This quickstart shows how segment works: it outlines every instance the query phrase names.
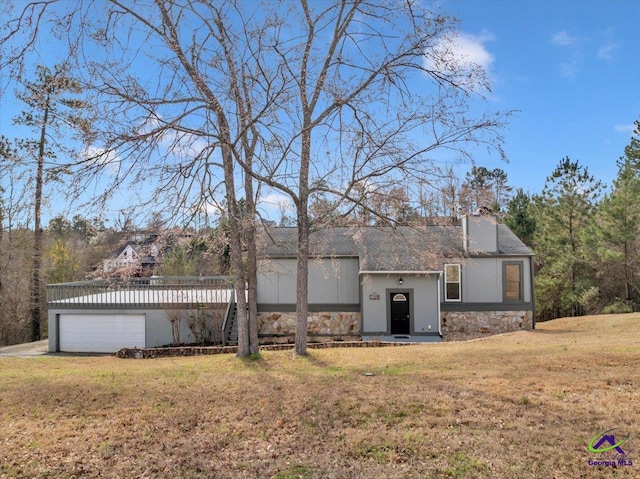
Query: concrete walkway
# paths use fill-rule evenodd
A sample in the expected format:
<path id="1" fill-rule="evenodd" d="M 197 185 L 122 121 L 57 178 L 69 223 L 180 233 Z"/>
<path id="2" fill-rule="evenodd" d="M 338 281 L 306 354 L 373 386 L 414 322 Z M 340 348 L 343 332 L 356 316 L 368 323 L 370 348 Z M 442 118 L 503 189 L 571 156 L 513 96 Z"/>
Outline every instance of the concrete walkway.
<path id="1" fill-rule="evenodd" d="M 0 347 L 0 357 L 33 357 L 47 354 L 48 350 L 48 339 L 44 340 L 2 347 Z"/>

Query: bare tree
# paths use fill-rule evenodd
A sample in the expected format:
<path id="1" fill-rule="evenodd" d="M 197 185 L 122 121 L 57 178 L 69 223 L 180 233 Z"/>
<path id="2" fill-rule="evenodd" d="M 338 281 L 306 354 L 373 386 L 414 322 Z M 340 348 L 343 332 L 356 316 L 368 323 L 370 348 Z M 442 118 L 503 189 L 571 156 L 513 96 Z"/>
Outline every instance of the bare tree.
<path id="1" fill-rule="evenodd" d="M 55 17 L 68 34 L 68 43 L 88 86 L 92 87 L 108 115 L 103 115 L 102 131 L 85 161 L 86 182 L 94 181 L 91 173 L 110 171 L 112 190 L 128 183 L 146 184 L 152 176 L 157 186 L 150 198 L 162 198 L 175 211 L 199 211 L 213 203 L 224 204 L 229 220 L 232 270 L 237 277 L 239 356 L 254 350 L 253 305 L 246 314 L 244 282 L 249 281 L 249 303 L 255 302 L 254 281 L 256 209 L 253 200 L 262 191 L 276 190 L 288 196 L 294 204 L 298 238 L 296 354 L 306 353 L 309 236 L 315 227 L 309 212 L 313 197 L 324 196 L 330 204 L 327 215 L 347 215 L 355 211 L 393 223 L 394 219 L 370 206 L 376 192 L 415 188 L 418 179 L 435 174 L 434 161 L 441 153 L 467 159 L 471 144 L 485 144 L 501 153 L 498 131 L 505 117 L 500 114 L 472 118 L 467 100 L 488 87 L 483 70 L 456 57 L 451 51 L 456 31 L 456 20 L 422 8 L 418 2 L 397 0 L 386 2 L 335 0 L 331 2 L 267 2 L 258 12 L 253 3 L 146 0 L 133 4 L 117 0 L 95 1 L 65 2 Z M 19 18 L 30 17 L 36 25 L 39 12 L 53 4 L 47 1 L 23 10 Z M 247 239 L 248 268 L 242 262 L 242 235 Z M 247 199 L 244 212 L 239 208 L 239 194 Z"/>
<path id="2" fill-rule="evenodd" d="M 105 2 L 92 0 L 58 3 L 52 1 L 34 2 L 21 6 L 5 25 L 0 41 L 7 54 L 0 59 L 0 64 L 13 67 L 16 75 L 40 34 L 53 24 L 57 38 L 65 39 L 76 69 L 102 109 L 100 129 L 76 174 L 77 198 L 106 178 L 109 184 L 101 198 L 103 204 L 122 187 L 136 185 L 137 203 L 163 204 L 174 217 L 196 214 L 214 205 L 224 204 L 230 232 L 231 267 L 236 277 L 236 297 L 238 308 L 239 356 L 257 350 L 257 322 L 250 339 L 245 286 L 247 278 L 242 251 L 242 233 L 251 242 L 256 237 L 252 231 L 255 213 L 251 178 L 238 183 L 238 157 L 250 168 L 254 145 L 251 126 L 265 111 L 255 100 L 246 105 L 245 97 L 256 94 L 242 56 L 250 60 L 252 50 L 236 51 L 235 34 L 244 37 L 245 48 L 261 44 L 259 31 L 227 30 L 227 25 L 243 26 L 242 12 L 231 2 L 213 5 L 202 2 L 168 2 L 151 0 L 133 3 L 113 0 Z M 242 213 L 237 200 L 239 183 L 244 185 L 247 209 Z M 255 279 L 250 279 L 249 296 L 255 303 Z M 154 185 L 147 194 L 140 185 Z"/>
<path id="3" fill-rule="evenodd" d="M 434 174 L 433 158 L 439 150 L 455 151 L 464 158 L 470 143 L 484 143 L 495 146 L 501 155 L 496 131 L 505 119 L 500 114 L 473 119 L 467 113 L 467 98 L 479 89 L 488 87 L 483 71 L 476 65 L 469 65 L 451 56 L 450 43 L 455 32 L 455 20 L 423 9 L 414 2 L 391 2 L 377 5 L 362 1 L 311 4 L 303 0 L 290 6 L 285 18 L 274 13 L 270 22 L 277 25 L 267 63 L 282 72 L 289 88 L 278 104 L 278 123 L 260 126 L 265 144 L 260 166 L 251 171 L 260 183 L 289 195 L 295 207 L 298 232 L 296 354 L 305 354 L 306 346 L 309 238 L 314 226 L 309 210 L 313 195 L 325 195 L 336 210 L 346 214 L 356 208 L 363 208 L 367 213 L 393 222 L 389 215 L 372 207 L 370 199 L 383 186 L 387 192 L 398 186 L 416 185 L 416 179 Z"/>
<path id="4" fill-rule="evenodd" d="M 109 163 L 116 172 L 111 184 L 115 187 L 130 181 L 138 183 L 153 177 L 158 185 L 149 200 L 156 202 L 162 198 L 174 213 L 200 211 L 212 205 L 224 205 L 229 232 L 231 268 L 236 277 L 236 299 L 238 303 L 238 356 L 258 352 L 256 292 L 256 207 L 252 167 L 260 139 L 256 124 L 266 121 L 281 89 L 268 67 L 260 67 L 258 60 L 265 43 L 266 27 L 246 29 L 245 13 L 232 2 L 219 4 L 162 2 L 154 1 L 132 5 L 113 0 L 104 5 L 104 24 L 89 28 L 88 13 L 77 6 L 77 28 L 85 32 L 85 46 L 96 38 L 105 45 L 105 52 L 113 61 L 87 62 L 87 82 L 97 88 L 98 95 L 115 115 L 103 125 L 103 145 L 87 157 L 84 178 L 91 179 Z M 131 59 L 143 43 L 147 49 L 154 45 L 154 53 L 146 61 L 160 72 L 158 83 L 149 89 L 147 72 L 137 71 L 121 58 Z M 122 41 L 123 31 L 143 32 L 143 38 L 130 37 L 128 42 Z M 256 79 L 259 75 L 268 78 L 259 85 L 268 87 L 257 92 Z M 244 261 L 242 250 L 246 247 L 247 255 Z M 101 4 L 97 2 L 90 5 L 99 9 Z M 121 69 L 116 76 L 114 64 Z M 244 172 L 238 170 L 238 163 L 244 167 Z M 237 198 L 244 193 L 242 202 Z"/>
<path id="5" fill-rule="evenodd" d="M 16 152 L 6 138 L 0 137 L 0 181 L 5 187 L 0 187 L 0 344 L 6 345 L 28 341 L 31 336 L 30 311 L 30 301 L 25 292 L 29 290 L 30 280 L 31 247 L 34 237 L 28 228 L 31 213 L 30 202 L 25 189 L 20 187 L 23 174 L 12 167 L 16 160 L 14 156 Z"/>

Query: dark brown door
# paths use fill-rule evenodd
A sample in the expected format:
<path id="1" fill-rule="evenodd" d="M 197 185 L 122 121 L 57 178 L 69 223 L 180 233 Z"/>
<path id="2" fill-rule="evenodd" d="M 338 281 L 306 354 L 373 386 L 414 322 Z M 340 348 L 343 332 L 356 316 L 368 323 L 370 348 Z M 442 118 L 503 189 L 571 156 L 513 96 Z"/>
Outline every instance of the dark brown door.
<path id="1" fill-rule="evenodd" d="M 409 293 L 404 292 L 402 293 L 391 293 L 389 298 L 391 306 L 390 309 L 390 333 L 393 335 L 410 335 L 410 297 Z"/>

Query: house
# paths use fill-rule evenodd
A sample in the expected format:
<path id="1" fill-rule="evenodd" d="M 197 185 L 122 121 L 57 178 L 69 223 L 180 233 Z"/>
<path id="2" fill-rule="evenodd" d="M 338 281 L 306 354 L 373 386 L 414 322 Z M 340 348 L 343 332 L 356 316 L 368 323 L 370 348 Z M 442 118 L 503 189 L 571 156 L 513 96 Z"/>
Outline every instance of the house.
<path id="1" fill-rule="evenodd" d="M 417 227 L 347 227 L 329 228 L 313 232 L 311 239 L 309 273 L 309 306 L 308 329 L 310 336 L 360 336 L 366 339 L 438 340 L 450 333 L 497 333 L 534 328 L 533 253 L 505 226 L 489 215 L 465 216 L 460 221 Z M 290 335 L 295 332 L 297 228 L 269 228 L 263 236 L 261 255 L 258 267 L 258 307 L 259 329 L 261 337 Z"/>
<path id="2" fill-rule="evenodd" d="M 135 233 L 108 258 L 103 260 L 102 272 L 107 275 L 117 275 L 125 271 L 130 275 L 137 276 L 151 276 L 162 266 L 164 255 L 175 246 L 187 244 L 193 237 L 190 233 L 169 231 L 161 234 L 156 233 L 142 232 Z"/>
<path id="3" fill-rule="evenodd" d="M 413 341 L 439 341 L 446 335 L 456 333 L 498 333 L 534 329 L 533 253 L 504 225 L 491 216 L 465 216 L 459 221 L 412 227 L 337 227 L 315 231 L 311 238 L 308 299 L 309 304 L 308 331 L 310 337 L 356 337 L 366 339 Z M 125 347 L 148 347 L 215 340 L 225 343 L 236 341 L 233 279 L 228 277 L 152 277 L 90 281 L 47 286 L 49 351 L 113 352 Z M 264 339 L 289 337 L 295 335 L 297 228 L 267 227 L 260 236 L 257 288 L 259 335 Z"/>

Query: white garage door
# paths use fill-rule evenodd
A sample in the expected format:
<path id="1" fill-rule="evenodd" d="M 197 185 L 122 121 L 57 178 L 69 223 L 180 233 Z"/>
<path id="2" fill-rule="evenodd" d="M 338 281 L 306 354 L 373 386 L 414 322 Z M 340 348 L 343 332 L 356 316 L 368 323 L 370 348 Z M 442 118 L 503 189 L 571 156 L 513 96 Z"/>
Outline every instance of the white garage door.
<path id="1" fill-rule="evenodd" d="M 134 347 L 145 348 L 145 314 L 64 314 L 59 316 L 59 350 L 65 352 L 83 352 L 112 353 L 126 347 L 132 348 Z"/>

